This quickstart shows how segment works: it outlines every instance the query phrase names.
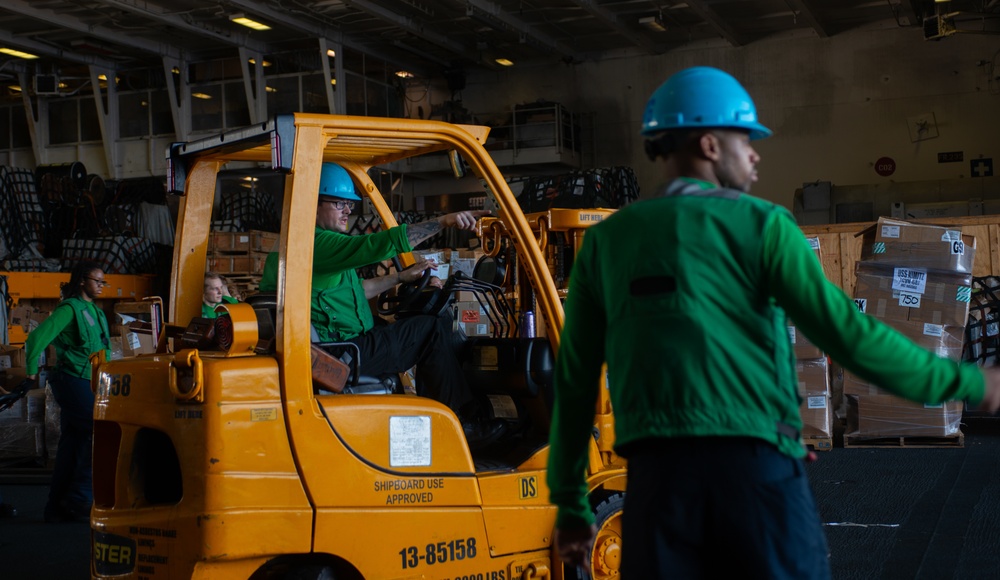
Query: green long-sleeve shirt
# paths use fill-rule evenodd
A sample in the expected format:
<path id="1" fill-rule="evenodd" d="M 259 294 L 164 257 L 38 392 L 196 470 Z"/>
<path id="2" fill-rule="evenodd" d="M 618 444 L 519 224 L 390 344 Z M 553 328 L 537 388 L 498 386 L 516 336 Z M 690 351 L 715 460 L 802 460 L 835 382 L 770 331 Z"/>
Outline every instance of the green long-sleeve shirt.
<path id="1" fill-rule="evenodd" d="M 201 317 L 213 319 L 218 317 L 218 313 L 214 309 L 219 305 L 211 306 L 203 303 Z M 234 304 L 239 303 L 237 299 L 231 296 L 222 295 L 220 304 Z"/>
<path id="2" fill-rule="evenodd" d="M 315 234 L 312 282 L 311 321 L 321 341 L 349 340 L 371 329 L 374 323 L 361 280 L 355 269 L 389 259 L 396 255 L 412 251 L 404 225 L 369 234 L 354 236 L 317 228 Z M 275 291 L 277 287 L 278 254 L 272 252 L 266 260 L 260 285 L 261 291 Z"/>
<path id="3" fill-rule="evenodd" d="M 104 349 L 110 350 L 110 340 L 107 322 L 103 311 L 93 303 L 76 298 L 70 298 L 61 302 L 49 317 L 30 333 L 25 343 L 26 371 L 28 375 L 38 374 L 38 358 L 45 348 L 54 343 L 58 360 L 57 369 L 76 377 L 89 378 L 91 370 L 89 359 L 90 355 Z"/>
<path id="4" fill-rule="evenodd" d="M 978 368 L 938 357 L 876 319 L 859 312 L 851 299 L 825 278 L 820 265 L 789 211 L 754 197 L 683 178 L 670 183 L 664 196 L 632 204 L 588 230 L 572 271 L 555 377 L 555 397 L 548 476 L 551 499 L 559 508 L 557 526 L 584 525 L 594 521 L 586 497 L 587 454 L 602 363 L 607 360 L 610 396 L 615 415 L 616 449 L 626 453 L 630 443 L 651 438 L 703 436 L 750 436 L 770 441 L 789 456 L 803 456 L 802 443 L 780 431 L 778 424 L 800 429 L 794 360 L 786 329 L 786 312 L 807 337 L 852 372 L 898 395 L 917 401 L 934 402 L 950 399 L 982 400 L 985 383 Z"/>

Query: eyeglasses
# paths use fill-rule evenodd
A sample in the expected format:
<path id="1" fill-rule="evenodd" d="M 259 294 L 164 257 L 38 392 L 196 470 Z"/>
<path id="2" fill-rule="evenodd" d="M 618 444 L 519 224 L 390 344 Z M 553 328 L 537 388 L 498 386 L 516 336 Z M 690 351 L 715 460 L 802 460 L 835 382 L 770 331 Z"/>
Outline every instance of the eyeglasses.
<path id="1" fill-rule="evenodd" d="M 98 284 L 99 286 L 104 287 L 110 286 L 110 283 L 107 283 L 105 280 L 88 277 L 86 278 Z"/>
<path id="2" fill-rule="evenodd" d="M 353 211 L 357 202 L 348 200 L 320 199 L 321 203 L 326 203 L 333 204 L 338 211 L 342 211 L 346 208 Z"/>

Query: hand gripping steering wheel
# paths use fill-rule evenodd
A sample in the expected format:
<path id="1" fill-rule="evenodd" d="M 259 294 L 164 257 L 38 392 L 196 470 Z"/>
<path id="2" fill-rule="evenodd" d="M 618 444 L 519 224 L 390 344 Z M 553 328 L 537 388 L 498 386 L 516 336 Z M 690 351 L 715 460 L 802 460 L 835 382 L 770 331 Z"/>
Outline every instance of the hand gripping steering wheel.
<path id="1" fill-rule="evenodd" d="M 431 274 L 431 268 L 426 268 L 419 279 L 411 282 L 402 282 L 398 285 L 396 295 L 391 297 L 388 295 L 391 289 L 383 292 L 378 295 L 376 304 L 378 313 L 385 316 L 395 315 L 409 307 L 425 288 L 430 280 Z"/>

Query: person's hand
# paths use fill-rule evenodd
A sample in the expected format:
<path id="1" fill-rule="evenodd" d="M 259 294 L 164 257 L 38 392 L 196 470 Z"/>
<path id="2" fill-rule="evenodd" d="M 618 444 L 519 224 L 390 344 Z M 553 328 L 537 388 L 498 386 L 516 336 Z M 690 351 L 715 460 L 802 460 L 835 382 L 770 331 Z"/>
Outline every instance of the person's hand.
<path id="1" fill-rule="evenodd" d="M 439 221 L 443 227 L 454 227 L 464 230 L 474 230 L 478 219 L 483 216 L 492 214 L 490 210 L 472 210 L 450 213 L 440 217 Z"/>
<path id="2" fill-rule="evenodd" d="M 592 525 L 585 527 L 579 527 L 560 529 L 555 529 L 554 542 L 557 553 L 562 561 L 569 565 L 589 569 L 592 550 L 597 530 L 596 526 Z"/>
<path id="3" fill-rule="evenodd" d="M 411 283 L 420 279 L 426 269 L 437 267 L 436 261 L 423 258 L 418 258 L 415 264 L 399 272 L 398 278 L 401 283 Z"/>
<path id="4" fill-rule="evenodd" d="M 986 387 L 984 397 L 977 409 L 995 413 L 1000 409 L 1000 366 L 981 369 L 985 379 Z"/>

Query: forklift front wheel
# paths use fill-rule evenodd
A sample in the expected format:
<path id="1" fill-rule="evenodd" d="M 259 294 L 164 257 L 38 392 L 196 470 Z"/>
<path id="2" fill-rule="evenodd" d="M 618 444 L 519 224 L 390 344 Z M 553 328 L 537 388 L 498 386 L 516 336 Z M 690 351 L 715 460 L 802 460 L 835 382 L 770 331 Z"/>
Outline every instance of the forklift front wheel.
<path id="1" fill-rule="evenodd" d="M 620 578 L 621 553 L 622 541 L 622 516 L 625 494 L 619 492 L 604 496 L 602 500 L 597 503 L 594 509 L 597 531 L 593 548 L 591 554 L 589 569 L 576 568 L 576 580 L 608 580 Z M 572 578 L 573 574 L 568 570 L 568 577 Z"/>

